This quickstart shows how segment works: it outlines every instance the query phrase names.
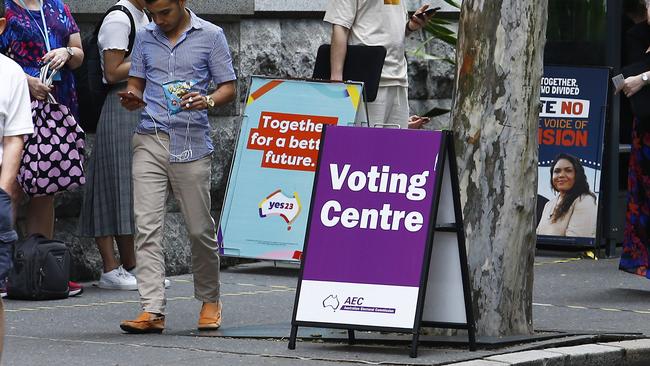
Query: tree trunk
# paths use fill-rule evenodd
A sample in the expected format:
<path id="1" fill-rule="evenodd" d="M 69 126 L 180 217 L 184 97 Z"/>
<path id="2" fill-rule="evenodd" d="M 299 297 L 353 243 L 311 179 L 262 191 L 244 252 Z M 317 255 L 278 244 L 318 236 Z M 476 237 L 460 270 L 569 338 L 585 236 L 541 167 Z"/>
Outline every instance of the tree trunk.
<path id="1" fill-rule="evenodd" d="M 457 57 L 458 70 L 456 78 L 452 115 L 467 243 L 472 294 L 478 335 L 499 336 L 532 333 L 532 300 L 535 235 L 535 210 L 537 190 L 537 169 L 538 153 L 537 136 L 540 94 L 540 82 L 543 70 L 543 52 L 546 39 L 547 0 L 464 0 L 461 11 Z"/>

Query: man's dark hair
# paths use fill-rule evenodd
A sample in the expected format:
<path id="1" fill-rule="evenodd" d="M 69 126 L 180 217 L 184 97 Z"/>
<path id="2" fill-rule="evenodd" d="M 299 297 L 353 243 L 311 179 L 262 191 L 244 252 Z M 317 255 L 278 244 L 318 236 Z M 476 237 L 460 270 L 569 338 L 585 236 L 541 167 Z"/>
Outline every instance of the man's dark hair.
<path id="1" fill-rule="evenodd" d="M 0 18 L 4 17 L 5 15 L 5 0 L 0 0 Z"/>
<path id="2" fill-rule="evenodd" d="M 157 2 L 159 0 L 145 0 L 145 3 L 150 4 Z M 175 0 L 173 1 L 177 2 L 180 0 Z"/>

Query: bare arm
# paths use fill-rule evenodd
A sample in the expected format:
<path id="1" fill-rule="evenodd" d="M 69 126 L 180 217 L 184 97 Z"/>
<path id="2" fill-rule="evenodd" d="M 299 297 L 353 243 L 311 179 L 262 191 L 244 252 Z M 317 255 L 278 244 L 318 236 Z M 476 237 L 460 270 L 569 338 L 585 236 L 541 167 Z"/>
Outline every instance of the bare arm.
<path id="1" fill-rule="evenodd" d="M 129 91 L 133 93 L 140 98 L 144 97 L 143 96 L 143 94 L 146 84 L 146 80 L 141 78 L 135 77 L 129 77 L 128 79 L 126 91 Z"/>
<path id="2" fill-rule="evenodd" d="M 82 43 L 80 33 L 75 33 L 70 36 L 68 46 L 72 48 L 74 55 L 68 60 L 67 64 L 70 69 L 75 69 L 79 67 L 82 63 L 84 58 L 84 52 L 82 48 Z"/>
<path id="3" fill-rule="evenodd" d="M 648 82 L 643 81 L 642 76 L 643 74 L 627 77 L 624 82 L 622 89 L 623 93 L 628 97 L 630 97 L 638 92 L 642 88 L 648 84 Z M 645 73 L 650 78 L 650 70 Z"/>
<path id="4" fill-rule="evenodd" d="M 70 55 L 65 47 L 53 49 L 44 55 L 43 62 L 50 63 L 54 69 L 59 69 L 65 65 L 66 65 L 71 69 L 76 69 L 82 64 L 84 57 L 84 53 L 82 47 L 81 38 L 79 33 L 75 33 L 70 35 L 67 47 L 71 47 L 74 56 Z"/>
<path id="5" fill-rule="evenodd" d="M 22 134 L 17 136 L 7 136 L 3 137 L 4 152 L 3 153 L 2 163 L 0 169 L 0 187 L 13 197 L 13 192 L 12 191 L 16 185 L 14 184 L 19 168 L 23 150 L 23 138 Z"/>
<path id="6" fill-rule="evenodd" d="M 38 78 L 30 76 L 31 75 L 26 74 L 26 77 L 28 84 L 30 95 L 34 98 L 40 100 L 46 100 L 47 96 L 52 90 L 52 88 L 47 86 Z"/>
<path id="7" fill-rule="evenodd" d="M 349 35 L 349 29 L 339 25 L 334 24 L 332 29 L 330 57 L 331 71 L 330 80 L 343 80 L 343 69 L 347 51 L 347 46 Z"/>
<path id="8" fill-rule="evenodd" d="M 429 5 L 424 5 L 417 10 L 416 10 L 414 14 L 409 19 L 406 24 L 405 31 L 405 35 L 409 35 L 411 33 L 419 30 L 425 27 L 430 20 L 434 16 L 435 12 L 427 16 L 425 12 L 429 7 Z"/>
<path id="9" fill-rule="evenodd" d="M 103 51 L 104 59 L 104 76 L 108 84 L 115 84 L 127 78 L 131 64 L 131 61 L 125 61 L 126 52 L 123 50 L 116 50 L 111 49 Z"/>
<path id="10" fill-rule="evenodd" d="M 235 97 L 236 85 L 236 81 L 230 81 L 225 83 L 219 84 L 217 88 L 211 95 L 211 96 L 215 103 L 215 106 L 218 106 L 226 104 L 232 101 Z"/>

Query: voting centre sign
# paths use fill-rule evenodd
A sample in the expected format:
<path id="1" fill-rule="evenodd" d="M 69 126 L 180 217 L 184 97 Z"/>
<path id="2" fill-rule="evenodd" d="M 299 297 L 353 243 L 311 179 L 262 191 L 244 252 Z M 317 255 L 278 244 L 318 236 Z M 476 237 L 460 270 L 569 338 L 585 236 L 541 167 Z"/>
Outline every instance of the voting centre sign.
<path id="1" fill-rule="evenodd" d="M 337 328 L 400 331 L 413 333 L 415 344 L 422 319 L 427 280 L 441 183 L 445 134 L 441 132 L 351 127 L 328 126 L 322 143 L 319 167 L 315 180 L 305 249 L 294 311 L 293 326 L 320 326 Z M 295 341 L 295 327 L 291 338 Z M 461 297 L 463 286 L 460 282 Z"/>

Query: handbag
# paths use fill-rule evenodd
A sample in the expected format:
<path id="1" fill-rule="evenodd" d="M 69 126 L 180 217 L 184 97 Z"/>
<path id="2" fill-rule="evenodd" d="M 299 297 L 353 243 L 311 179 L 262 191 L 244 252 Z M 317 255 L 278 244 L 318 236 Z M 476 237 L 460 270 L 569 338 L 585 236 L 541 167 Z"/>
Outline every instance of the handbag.
<path id="1" fill-rule="evenodd" d="M 14 266 L 9 273 L 9 279 L 7 289 L 8 298 L 28 300 L 46 300 L 67 298 L 69 294 L 69 289 L 68 285 L 70 273 L 71 261 L 70 251 L 64 242 L 56 240 L 50 240 L 39 234 L 35 234 L 22 241 L 16 242 L 13 257 Z"/>
<path id="2" fill-rule="evenodd" d="M 18 177 L 18 181 L 26 194 L 33 197 L 52 195 L 58 192 L 74 190 L 85 184 L 85 179 L 83 167 L 85 148 L 85 134 L 66 105 L 58 104 L 50 94 L 47 101 L 36 100 L 32 102 L 32 115 L 34 126 L 34 133 L 30 136 L 26 134 L 24 149 Z"/>

